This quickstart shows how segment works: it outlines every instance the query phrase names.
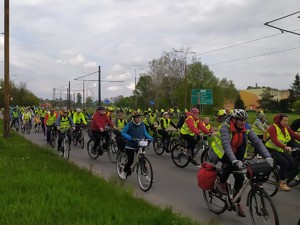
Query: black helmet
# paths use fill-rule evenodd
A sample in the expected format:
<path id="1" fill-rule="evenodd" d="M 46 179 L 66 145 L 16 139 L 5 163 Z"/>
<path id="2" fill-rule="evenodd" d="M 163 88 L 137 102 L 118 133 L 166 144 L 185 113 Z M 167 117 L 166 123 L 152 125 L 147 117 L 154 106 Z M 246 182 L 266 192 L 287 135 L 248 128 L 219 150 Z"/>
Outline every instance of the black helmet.
<path id="1" fill-rule="evenodd" d="M 105 110 L 105 107 L 103 106 L 98 106 L 97 111 L 100 110 Z"/>
<path id="2" fill-rule="evenodd" d="M 138 112 L 133 112 L 132 115 L 133 118 L 140 117 L 142 116 L 142 114 Z"/>
<path id="3" fill-rule="evenodd" d="M 248 116 L 248 115 L 246 111 L 242 109 L 234 109 L 232 113 L 231 114 L 232 117 L 236 119 L 240 119 L 247 120 Z"/>

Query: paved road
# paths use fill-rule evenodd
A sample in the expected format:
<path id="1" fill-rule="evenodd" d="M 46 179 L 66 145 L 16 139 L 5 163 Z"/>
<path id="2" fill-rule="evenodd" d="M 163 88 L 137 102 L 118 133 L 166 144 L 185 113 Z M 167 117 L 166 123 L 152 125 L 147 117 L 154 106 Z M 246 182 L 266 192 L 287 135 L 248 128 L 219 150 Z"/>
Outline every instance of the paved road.
<path id="1" fill-rule="evenodd" d="M 142 197 L 150 202 L 163 207 L 167 206 L 171 206 L 173 210 L 198 221 L 207 223 L 213 221 L 217 224 L 232 225 L 244 225 L 251 224 L 250 218 L 248 212 L 246 218 L 237 217 L 234 212 L 226 212 L 220 215 L 216 215 L 209 211 L 204 202 L 201 191 L 197 186 L 197 180 L 196 176 L 198 169 L 190 164 L 184 170 L 176 167 L 171 160 L 170 155 L 165 153 L 161 156 L 156 155 L 151 148 L 147 151 L 147 155 L 153 166 L 155 182 L 150 190 L 146 193 L 139 190 L 135 175 L 128 178 L 128 180 L 124 181 L 124 185 L 132 185 L 136 190 L 136 195 Z M 300 185 L 294 188 L 289 192 L 279 192 L 273 199 L 278 211 L 280 220 L 280 224 L 296 225 L 300 217 L 299 209 L 300 207 Z M 86 148 L 81 149 L 72 145 L 70 160 L 81 167 L 85 167 L 91 170 L 96 174 L 100 175 L 106 179 L 117 176 L 116 173 L 115 164 L 111 163 L 106 154 L 95 160 L 89 158 Z M 21 134 L 35 143 L 43 146 L 47 146 L 41 133 L 31 133 L 31 135 Z M 50 150 L 52 147 L 46 147 Z M 245 197 L 242 199 L 245 201 Z"/>

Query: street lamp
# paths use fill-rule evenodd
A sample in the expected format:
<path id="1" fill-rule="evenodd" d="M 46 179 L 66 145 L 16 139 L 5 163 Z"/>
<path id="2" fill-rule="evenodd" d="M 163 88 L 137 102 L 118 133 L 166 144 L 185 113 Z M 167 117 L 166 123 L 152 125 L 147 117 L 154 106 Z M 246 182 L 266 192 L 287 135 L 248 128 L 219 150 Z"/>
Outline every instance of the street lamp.
<path id="1" fill-rule="evenodd" d="M 180 53 L 184 54 L 184 106 L 186 110 L 187 107 L 187 58 L 188 54 L 196 54 L 196 52 L 192 51 L 191 52 L 188 48 L 187 50 L 174 50 L 174 52 Z"/>

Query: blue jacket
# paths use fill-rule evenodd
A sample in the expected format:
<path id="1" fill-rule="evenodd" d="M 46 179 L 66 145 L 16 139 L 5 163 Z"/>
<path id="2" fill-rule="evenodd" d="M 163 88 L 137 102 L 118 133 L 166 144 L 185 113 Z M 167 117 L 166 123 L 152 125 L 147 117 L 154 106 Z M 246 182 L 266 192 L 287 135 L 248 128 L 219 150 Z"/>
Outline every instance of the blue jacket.
<path id="1" fill-rule="evenodd" d="M 145 128 L 145 124 L 142 122 L 138 125 L 135 124 L 131 121 L 125 126 L 121 132 L 121 135 L 127 140 L 125 148 L 130 149 L 134 149 L 138 148 L 137 142 L 133 140 L 135 139 L 139 139 L 140 140 L 145 138 L 148 139 L 153 140 L 153 137 L 149 135 Z"/>

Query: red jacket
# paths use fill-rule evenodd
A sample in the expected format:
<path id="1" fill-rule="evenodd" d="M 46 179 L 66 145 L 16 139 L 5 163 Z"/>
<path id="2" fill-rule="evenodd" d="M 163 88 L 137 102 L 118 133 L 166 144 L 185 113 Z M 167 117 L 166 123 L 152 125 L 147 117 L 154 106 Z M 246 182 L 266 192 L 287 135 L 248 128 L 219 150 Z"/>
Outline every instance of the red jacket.
<path id="1" fill-rule="evenodd" d="M 103 130 L 108 123 L 110 127 L 114 127 L 113 123 L 112 122 L 106 114 L 101 114 L 98 112 L 96 112 L 93 117 L 93 121 L 91 125 L 91 129 L 95 131 L 100 131 L 100 128 L 103 128 Z"/>

